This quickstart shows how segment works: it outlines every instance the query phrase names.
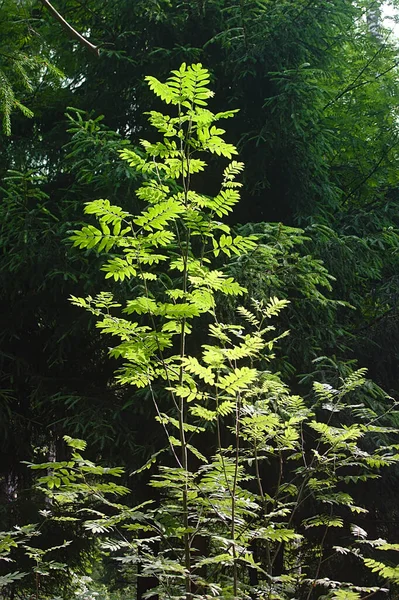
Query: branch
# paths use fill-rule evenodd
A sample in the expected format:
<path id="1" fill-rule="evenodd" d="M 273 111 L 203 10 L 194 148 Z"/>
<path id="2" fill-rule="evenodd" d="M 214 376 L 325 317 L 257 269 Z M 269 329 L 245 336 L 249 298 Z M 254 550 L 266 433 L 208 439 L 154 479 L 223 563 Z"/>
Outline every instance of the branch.
<path id="1" fill-rule="evenodd" d="M 357 333 L 363 331 L 372 327 L 376 324 L 390 315 L 396 310 L 396 306 L 393 306 L 385 311 L 385 312 L 377 317 L 371 322 L 363 326 L 356 329 L 355 328 L 355 333 Z"/>
<path id="2" fill-rule="evenodd" d="M 98 57 L 99 55 L 99 48 L 93 44 L 74 29 L 58 12 L 52 5 L 48 0 L 41 0 L 42 4 L 48 9 L 55 18 L 70 35 L 72 37 L 78 40 L 80 44 L 81 44 L 87 48 Z"/>
<path id="3" fill-rule="evenodd" d="M 344 90 L 339 93 L 322 108 L 325 110 L 334 103 L 347 93 L 352 90 L 359 86 L 364 84 L 363 82 L 355 86 L 356 83 L 362 75 L 371 64 L 378 56 L 385 47 L 384 45 L 381 45 L 375 53 L 366 63 L 360 71 L 355 78 Z"/>
<path id="4" fill-rule="evenodd" d="M 394 142 L 384 151 L 377 162 L 373 166 L 369 172 L 363 177 L 359 184 L 354 187 L 345 197 L 342 201 L 342 204 L 345 205 L 348 200 L 361 188 L 363 184 L 367 182 L 373 174 L 377 172 L 382 163 L 383 163 L 384 159 L 388 157 L 389 153 L 398 143 L 398 138 L 396 137 Z"/>
<path id="5" fill-rule="evenodd" d="M 374 82 L 378 79 L 392 70 L 399 65 L 399 61 L 397 60 L 389 67 L 385 70 L 378 74 L 372 79 L 356 83 L 372 62 L 376 59 L 380 52 L 386 48 L 385 43 L 389 37 L 388 33 L 383 44 L 379 48 L 372 57 L 368 60 L 364 66 L 360 71 L 352 82 L 344 90 L 339 93 L 322 108 L 325 110 L 334 103 L 347 93 L 357 88 Z"/>

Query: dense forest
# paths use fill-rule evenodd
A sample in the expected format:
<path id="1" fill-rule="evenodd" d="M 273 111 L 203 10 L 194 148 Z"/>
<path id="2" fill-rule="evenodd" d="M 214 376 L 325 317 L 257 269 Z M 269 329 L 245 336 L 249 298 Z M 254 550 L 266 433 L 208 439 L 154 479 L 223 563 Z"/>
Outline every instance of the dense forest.
<path id="1" fill-rule="evenodd" d="M 0 599 L 133 599 L 357 600 L 399 597 L 399 210 L 399 43 L 383 11 L 399 9 L 395 0 L 52 0 L 0 0 L 0 305 Z"/>

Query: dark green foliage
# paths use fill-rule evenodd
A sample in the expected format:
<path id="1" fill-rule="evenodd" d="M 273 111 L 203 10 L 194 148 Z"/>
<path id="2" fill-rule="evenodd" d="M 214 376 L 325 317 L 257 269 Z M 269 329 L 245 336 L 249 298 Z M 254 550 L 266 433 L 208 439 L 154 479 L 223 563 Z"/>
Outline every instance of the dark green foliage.
<path id="1" fill-rule="evenodd" d="M 72 296 L 72 302 L 92 313 L 102 334 L 118 340 L 108 353 L 123 361 L 117 373 L 117 382 L 148 391 L 157 414 L 151 426 L 162 426 L 165 445 L 137 473 L 158 465 L 149 485 L 161 494 L 160 505 L 149 499 L 137 506 L 112 500 L 112 496 L 126 495 L 129 490 L 104 478 L 121 475 L 121 470 L 101 467 L 81 456 L 86 443 L 66 436 L 64 441 L 73 449 L 70 459 L 29 466 L 46 472 L 37 483 L 51 500 L 50 521 L 75 522 L 82 513 L 84 528 L 94 536 L 105 536 L 102 549 L 117 552 L 122 566 L 139 565 L 139 571 L 131 573 L 135 582 L 140 575 L 155 581 L 147 593 L 165 598 L 273 598 L 310 597 L 324 587 L 331 598 L 358 598 L 383 590 L 370 584 L 362 565 L 394 584 L 399 580 L 398 569 L 376 559 L 373 551 L 396 551 L 399 546 L 380 539 L 372 540 L 358 522 L 368 511 L 354 500 L 359 485 L 378 479 L 380 470 L 398 462 L 397 444 L 383 444 L 381 436 L 394 436 L 398 431 L 383 425 L 384 412 L 374 413 L 350 399 L 365 384 L 364 369 L 348 373 L 336 389 L 329 383 L 314 381 L 309 402 L 292 393 L 273 370 L 275 344 L 286 334 L 277 335 L 271 322 L 289 302 L 275 298 L 252 300 L 253 310 L 236 305 L 241 325 L 221 323 L 216 298 L 236 298 L 248 292 L 214 263 L 222 255 L 237 255 L 240 260 L 259 251 L 263 261 L 282 260 L 286 232 L 299 244 L 305 241 L 299 230 L 280 231 L 274 249 L 258 245 L 258 235 L 233 235 L 229 226 L 218 220 L 231 212 L 238 200 L 241 184 L 235 180 L 244 166 L 233 159 L 223 171 L 221 189 L 213 198 L 199 193 L 192 186 L 197 174 L 206 169 L 205 153 L 232 158 L 237 149 L 223 140 L 224 130 L 214 124 L 234 114 L 234 110 L 215 114 L 207 108 L 209 73 L 199 64 L 187 67 L 184 63 L 164 84 L 152 76 L 146 79 L 156 95 L 176 110 L 176 117 L 150 110 L 149 119 L 162 138 L 154 143 L 142 140 L 143 153 L 123 148 L 120 156 L 146 178 L 135 194 L 145 205 L 138 217 L 103 199 L 86 203 L 85 213 L 97 219 L 72 233 L 74 246 L 104 256 L 105 279 L 132 282 L 132 296 L 123 302 L 108 290 L 82 298 Z M 303 282 L 303 293 L 326 304 L 316 285 L 330 286 L 323 265 L 314 261 Z M 358 560 L 362 581 L 356 582 L 356 573 L 332 576 L 337 553 Z M 201 321 L 207 329 L 200 349 L 195 338 Z M 28 575 L 16 572 L 3 580 L 5 587 Z M 263 226 L 263 238 L 275 232 Z M 5 536 L 5 554 L 11 551 Z M 156 386 L 165 391 L 161 397 Z"/>
<path id="2" fill-rule="evenodd" d="M 243 200 L 234 214 L 235 235 L 261 234 L 261 248 L 251 255 L 230 257 L 229 272 L 259 300 L 275 295 L 292 302 L 281 315 L 280 330 L 291 329 L 290 335 L 280 340 L 276 365 L 296 391 L 310 396 L 310 383 L 315 379 L 336 385 L 359 365 L 367 367 L 376 384 L 355 392 L 357 402 L 377 415 L 384 412 L 388 401 L 381 387 L 396 397 L 399 359 L 397 299 L 398 247 L 397 197 L 397 45 L 381 27 L 379 39 L 370 29 L 365 15 L 378 9 L 380 2 L 336 0 L 317 2 L 301 0 L 175 2 L 111 0 L 57 0 L 56 7 L 69 22 L 101 48 L 99 59 L 69 37 L 40 2 L 2 2 L 0 69 L 5 76 L 0 84 L 3 131 L 12 136 L 2 134 L 0 268 L 2 318 L 0 420 L 2 447 L 3 498 L 19 487 L 19 503 L 22 489 L 30 479 L 18 461 L 32 457 L 35 446 L 43 446 L 63 458 L 63 432 L 88 438 L 92 454 L 133 469 L 163 444 L 147 431 L 151 411 L 146 393 L 136 394 L 112 383 L 112 365 L 105 359 L 110 340 L 100 338 L 89 318 L 75 313 L 65 300 L 69 294 L 84 295 L 102 287 L 97 262 L 70 248 L 65 239 L 79 225 L 82 203 L 104 197 L 135 215 L 139 209 L 131 194 L 142 178 L 116 152 L 143 137 L 155 141 L 142 114 L 152 101 L 143 77 L 149 73 L 161 78 L 182 61 L 200 60 L 210 69 L 216 109 L 240 108 L 229 129 L 228 142 L 237 142 L 245 164 Z M 376 536 L 386 537 L 395 514 L 395 476 L 369 494 Z M 215 156 L 204 176 L 198 175 L 198 191 L 203 194 L 216 195 L 220 175 Z M 126 279 L 115 286 L 124 300 L 131 295 L 131 283 Z M 232 304 L 224 301 L 222 314 L 231 321 Z M 34 113 L 27 119 L 11 95 Z M 58 86 L 59 71 L 49 70 L 50 62 L 67 75 Z M 396 411 L 390 410 L 391 423 L 396 423 Z"/>

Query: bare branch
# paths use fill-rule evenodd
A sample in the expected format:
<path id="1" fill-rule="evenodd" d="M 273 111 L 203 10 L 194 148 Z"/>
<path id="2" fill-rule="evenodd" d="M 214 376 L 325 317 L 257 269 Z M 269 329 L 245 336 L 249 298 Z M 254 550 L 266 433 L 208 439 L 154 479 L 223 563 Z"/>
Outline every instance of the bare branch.
<path id="1" fill-rule="evenodd" d="M 54 7 L 48 0 L 41 0 L 42 4 L 48 9 L 55 18 L 72 37 L 78 40 L 81 44 L 89 49 L 93 53 L 98 57 L 99 55 L 99 48 L 93 44 L 88 40 L 84 37 L 71 26 Z"/>

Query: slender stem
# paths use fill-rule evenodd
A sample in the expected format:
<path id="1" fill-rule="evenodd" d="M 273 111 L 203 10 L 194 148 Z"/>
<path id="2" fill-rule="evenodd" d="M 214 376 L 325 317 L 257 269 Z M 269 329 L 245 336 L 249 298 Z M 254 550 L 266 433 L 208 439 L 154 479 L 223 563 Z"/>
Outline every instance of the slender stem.
<path id="1" fill-rule="evenodd" d="M 262 513 L 266 516 L 267 510 L 267 506 L 262 483 L 260 475 L 258 449 L 257 442 L 256 440 L 254 447 L 255 472 L 257 484 L 258 484 L 259 493 L 261 497 L 262 503 Z M 270 546 L 266 540 L 266 553 L 267 571 L 270 576 L 272 567 L 271 561 Z"/>
<path id="2" fill-rule="evenodd" d="M 234 597 L 237 597 L 238 589 L 238 573 L 237 556 L 235 540 L 236 533 L 235 528 L 236 498 L 236 492 L 237 488 L 239 464 L 240 442 L 239 436 L 240 434 L 240 419 L 241 399 L 239 395 L 238 396 L 236 406 L 235 443 L 235 464 L 233 484 L 231 494 L 231 517 L 232 521 L 231 526 L 231 535 L 233 546 L 233 556 L 234 560 L 233 565 L 233 591 Z"/>
<path id="3" fill-rule="evenodd" d="M 185 431 L 185 424 L 186 414 L 185 399 L 182 397 L 179 404 L 179 428 L 182 458 L 182 463 L 185 474 L 185 481 L 182 495 L 184 536 L 184 560 L 186 572 L 185 579 L 186 600 L 191 597 L 191 556 L 190 549 L 191 545 L 188 530 L 189 525 L 188 504 L 188 452 L 187 441 Z M 186 210 L 188 206 L 188 194 L 190 182 L 190 161 L 189 140 L 191 127 L 189 125 L 184 144 L 182 138 L 180 138 L 180 145 L 182 176 L 182 183 L 184 195 L 184 203 Z M 190 231 L 186 227 L 184 245 L 182 249 L 183 253 L 183 281 L 182 285 L 184 296 L 187 292 L 188 284 L 188 264 L 190 237 Z M 183 359 L 186 353 L 186 319 L 184 316 L 181 321 L 180 344 L 180 358 Z M 184 368 L 182 360 L 181 362 L 179 380 L 181 387 L 184 382 Z M 181 117 L 181 106 L 178 104 L 179 118 Z M 183 125 L 181 121 L 178 126 L 181 132 L 183 128 Z"/>
<path id="4" fill-rule="evenodd" d="M 36 600 L 39 600 L 39 573 L 36 573 L 35 578 L 35 588 L 36 586 L 35 592 L 36 596 Z M 38 567 L 38 562 L 37 565 Z"/>
<path id="5" fill-rule="evenodd" d="M 323 561 L 323 550 L 324 544 L 327 534 L 329 530 L 329 526 L 327 524 L 320 545 L 320 555 L 316 571 L 314 578 L 314 583 L 315 583 L 319 576 L 321 565 Z M 313 586 L 310 586 L 310 588 L 306 598 L 306 600 L 310 600 L 311 595 L 314 588 Z M 332 515 L 333 510 L 331 506 L 330 513 L 330 518 Z"/>
<path id="6" fill-rule="evenodd" d="M 151 383 L 149 379 L 148 384 L 149 388 L 154 406 L 161 423 L 163 427 L 172 453 L 175 458 L 177 463 L 180 468 L 183 468 L 183 466 L 179 459 L 179 458 L 171 441 L 169 433 L 165 423 L 164 422 L 161 415 L 155 396 Z"/>

